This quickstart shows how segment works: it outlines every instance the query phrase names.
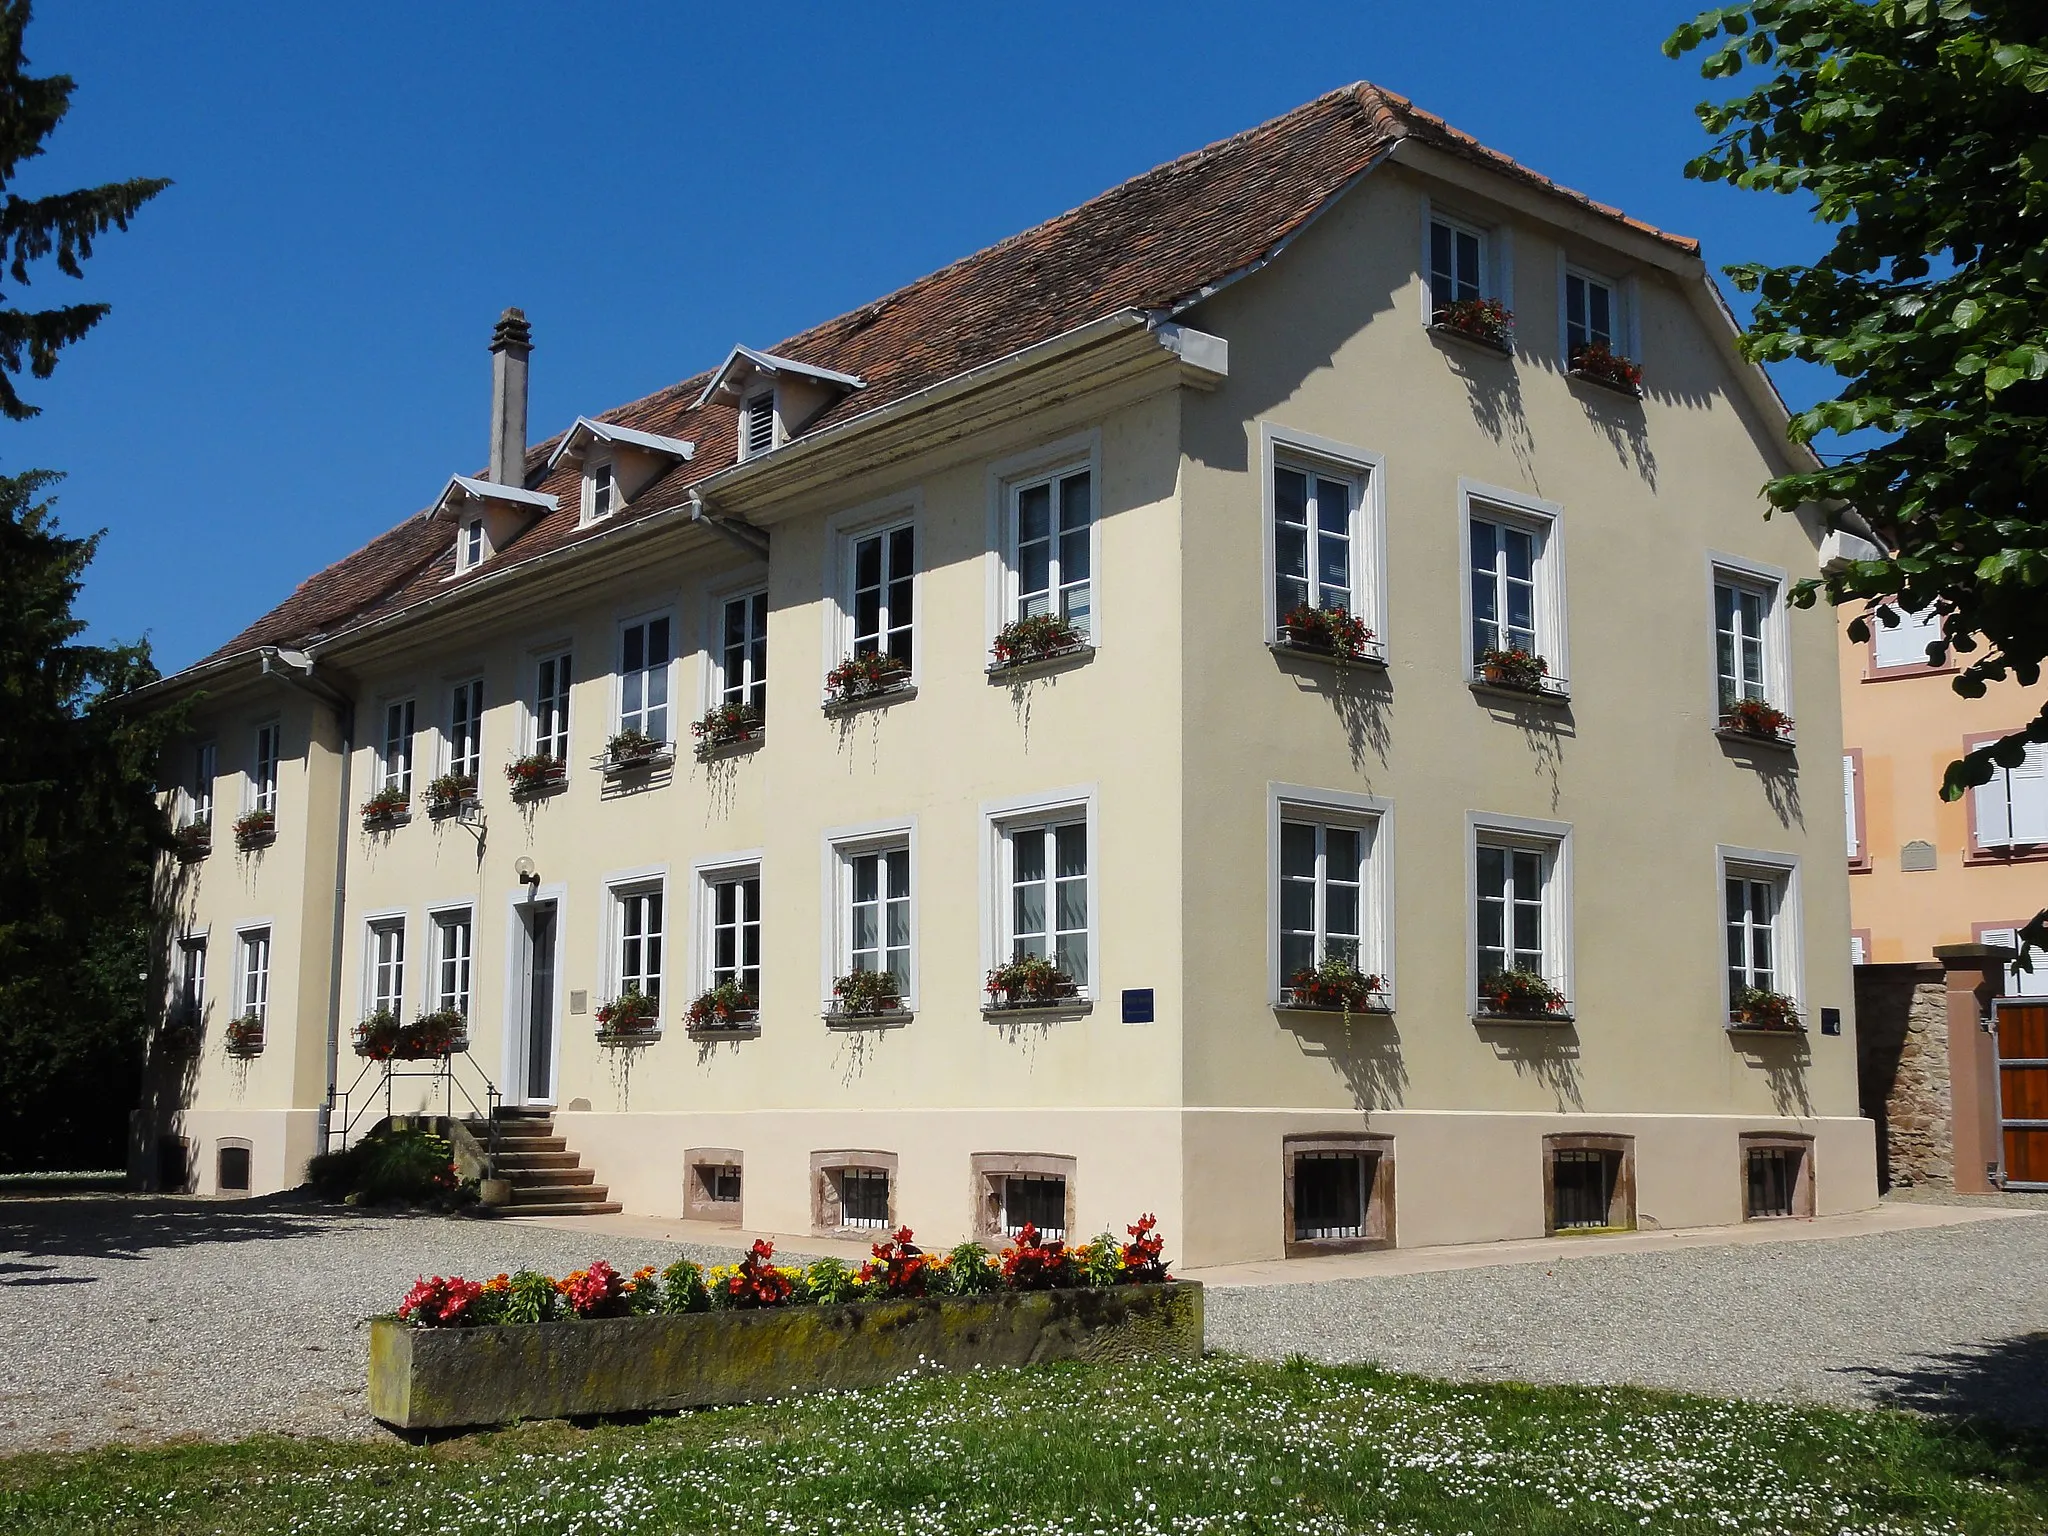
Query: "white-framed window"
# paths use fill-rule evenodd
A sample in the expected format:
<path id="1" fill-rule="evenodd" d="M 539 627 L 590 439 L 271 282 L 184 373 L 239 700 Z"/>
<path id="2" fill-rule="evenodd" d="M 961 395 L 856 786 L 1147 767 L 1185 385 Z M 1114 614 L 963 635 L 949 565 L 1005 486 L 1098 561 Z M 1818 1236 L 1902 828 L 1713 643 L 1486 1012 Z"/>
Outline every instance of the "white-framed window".
<path id="1" fill-rule="evenodd" d="M 909 666 L 914 664 L 914 604 L 916 557 L 915 524 L 906 522 L 855 534 L 847 540 L 846 611 L 850 620 L 850 651 L 859 657 L 883 652 Z"/>
<path id="2" fill-rule="evenodd" d="M 536 660 L 532 712 L 532 749 L 535 755 L 550 757 L 559 762 L 566 761 L 569 747 L 570 701 L 572 675 L 572 655 L 566 650 L 544 655 Z"/>
<path id="3" fill-rule="evenodd" d="M 620 629 L 619 685 L 617 730 L 638 731 L 658 742 L 668 742 L 673 626 L 670 616 L 664 614 L 625 623 Z"/>
<path id="4" fill-rule="evenodd" d="M 458 777 L 477 779 L 481 772 L 481 728 L 483 716 L 484 686 L 481 677 L 456 683 L 450 691 L 447 742 L 447 772 Z"/>
<path id="5" fill-rule="evenodd" d="M 1561 309 L 1566 366 L 1573 366 L 1581 350 L 1598 344 L 1617 356 L 1633 357 L 1634 346 L 1627 284 L 1568 264 L 1563 268 Z"/>
<path id="6" fill-rule="evenodd" d="M 614 997 L 633 991 L 659 1002 L 664 975 L 665 925 L 665 890 L 659 879 L 612 886 L 612 990 Z"/>
<path id="7" fill-rule="evenodd" d="M 2020 765 L 2010 769 L 1994 765 L 1991 780 L 1970 790 L 1975 844 L 1978 848 L 2037 847 L 2048 843 L 2048 744 L 2029 743 Z"/>
<path id="8" fill-rule="evenodd" d="M 609 460 L 586 463 L 582 484 L 582 521 L 587 524 L 608 518 L 616 510 L 617 490 L 615 467 Z"/>
<path id="9" fill-rule="evenodd" d="M 387 703 L 384 712 L 383 734 L 379 760 L 379 789 L 396 789 L 409 796 L 412 786 L 416 708 L 415 700 L 408 698 Z"/>
<path id="10" fill-rule="evenodd" d="M 831 979 L 858 971 L 887 972 L 894 977 L 906 1006 L 915 1006 L 915 826 L 908 822 L 833 829 L 826 833 L 829 906 L 833 928 L 828 945 L 832 975 L 823 979 L 829 992 Z"/>
<path id="11" fill-rule="evenodd" d="M 1561 507 L 1497 488 L 1460 482 L 1465 547 L 1468 671 L 1476 676 L 1480 659 L 1488 650 L 1524 650 L 1546 661 L 1548 681 L 1561 687 L 1567 678 L 1568 652 L 1565 616 Z"/>
<path id="12" fill-rule="evenodd" d="M 2004 966 L 2000 996 L 2008 998 L 2048 998 L 2048 952 L 2028 945 L 2023 952 L 2030 963 L 2030 969 L 2023 969 L 2015 963 Z M 2017 958 L 2022 952 L 2016 928 L 1984 928 L 1979 930 L 1978 942 L 2013 949 Z"/>
<path id="13" fill-rule="evenodd" d="M 1710 557 L 1716 710 L 1724 712 L 1741 701 L 1765 702 L 1789 712 L 1791 703 L 1784 597 L 1786 577 L 1784 571 L 1718 555 Z"/>
<path id="14" fill-rule="evenodd" d="M 1876 670 L 1930 667 L 1929 647 L 1943 640 L 1940 614 L 1932 607 L 1916 612 L 1897 610 L 1898 624 L 1888 627 L 1875 613 L 1869 617 L 1868 624 L 1872 635 L 1873 665 Z"/>
<path id="15" fill-rule="evenodd" d="M 700 870 L 701 944 L 703 983 L 711 989 L 732 982 L 757 999 L 760 994 L 762 946 L 761 874 L 758 863 L 739 863 Z"/>
<path id="16" fill-rule="evenodd" d="M 1389 989 L 1391 907 L 1388 803 L 1377 798 L 1277 784 L 1271 788 L 1274 996 L 1283 1000 L 1293 975 L 1326 962 L 1342 962 L 1362 973 L 1381 975 L 1384 991 Z"/>
<path id="17" fill-rule="evenodd" d="M 1065 619 L 1084 635 L 1092 634 L 1094 479 L 1092 465 L 1085 461 L 1008 484 L 1008 587 L 1004 621 L 1049 615 Z"/>
<path id="18" fill-rule="evenodd" d="M 1842 757 L 1847 858 L 1853 862 L 1863 857 L 1860 805 L 1860 757 L 1855 751 L 1848 751 Z"/>
<path id="19" fill-rule="evenodd" d="M 742 405 L 739 415 L 739 459 L 743 460 L 771 451 L 781 440 L 774 390 L 768 389 L 749 396 Z"/>
<path id="20" fill-rule="evenodd" d="M 367 996 L 369 1013 L 388 1012 L 395 1017 L 402 1017 L 405 995 L 406 924 L 403 915 L 371 919 L 367 926 Z"/>
<path id="21" fill-rule="evenodd" d="M 1790 856 L 1763 851 L 1723 847 L 1717 850 L 1723 928 L 1724 984 L 1731 1014 L 1744 992 L 1753 989 L 1786 995 L 1797 1001 L 1802 997 L 1798 944 L 1797 861 Z"/>
<path id="22" fill-rule="evenodd" d="M 198 1023 L 203 1017 L 205 1003 L 207 940 L 206 935 L 194 935 L 181 939 L 178 946 L 178 968 L 174 981 L 173 1010 L 192 1023 Z"/>
<path id="23" fill-rule="evenodd" d="M 1298 607 L 1347 610 L 1374 632 L 1376 649 L 1383 648 L 1383 457 L 1373 452 L 1268 423 L 1260 423 L 1266 466 L 1266 550 L 1270 581 L 1266 639 L 1278 639 L 1285 616 Z"/>
<path id="24" fill-rule="evenodd" d="M 767 674 L 767 637 L 768 595 L 766 589 L 724 598 L 720 608 L 720 626 L 716 656 L 716 697 L 719 704 L 749 706 L 765 717 Z"/>
<path id="25" fill-rule="evenodd" d="M 458 569 L 465 571 L 482 564 L 487 551 L 485 524 L 482 517 L 474 517 L 463 523 L 459 541 Z"/>
<path id="26" fill-rule="evenodd" d="M 454 1011 L 467 1018 L 471 1010 L 474 925 L 472 909 L 465 907 L 435 912 L 432 918 L 432 971 L 429 1005 L 433 1011 Z"/>
<path id="27" fill-rule="evenodd" d="M 1470 819 L 1474 991 L 1489 975 L 1510 971 L 1535 972 L 1568 999 L 1572 996 L 1572 950 L 1570 928 L 1570 825 L 1522 818 L 1473 815 Z"/>
<path id="28" fill-rule="evenodd" d="M 1050 959 L 1085 992 L 1090 988 L 1091 895 L 1089 829 L 1086 817 L 1070 814 L 1049 819 L 1006 823 L 1002 836 L 1006 959 L 1036 956 Z"/>
<path id="29" fill-rule="evenodd" d="M 215 743 L 209 741 L 199 743 L 194 747 L 192 777 L 187 791 L 189 806 L 188 822 L 195 824 L 209 823 L 213 817 L 215 782 L 217 775 L 217 755 Z"/>
<path id="30" fill-rule="evenodd" d="M 271 932 L 267 927 L 242 931 L 238 936 L 239 947 L 237 1016 L 255 1015 L 259 1019 L 267 1019 L 268 991 L 271 956 Z"/>
<path id="31" fill-rule="evenodd" d="M 251 780 L 251 810 L 275 813 L 277 809 L 279 768 L 281 753 L 281 729 L 278 723 L 272 722 L 258 726 L 255 735 Z"/>
<path id="32" fill-rule="evenodd" d="M 1432 210 L 1427 225 L 1428 306 L 1431 320 L 1444 306 L 1496 296 L 1489 278 L 1489 236 L 1487 230 Z"/>

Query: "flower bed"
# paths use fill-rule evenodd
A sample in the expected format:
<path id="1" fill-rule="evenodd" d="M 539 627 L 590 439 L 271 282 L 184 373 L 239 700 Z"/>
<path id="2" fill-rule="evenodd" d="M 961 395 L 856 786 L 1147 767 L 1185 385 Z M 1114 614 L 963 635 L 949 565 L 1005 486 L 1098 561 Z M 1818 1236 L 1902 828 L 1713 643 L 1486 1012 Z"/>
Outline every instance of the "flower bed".
<path id="1" fill-rule="evenodd" d="M 758 998 L 735 981 L 726 981 L 702 993 L 690 1003 L 686 1011 L 687 1027 L 693 1031 L 706 1032 L 749 1030 L 758 1022 Z"/>
<path id="2" fill-rule="evenodd" d="M 1606 343 L 1595 341 L 1575 348 L 1569 359 L 1569 372 L 1576 377 L 1633 396 L 1640 396 L 1643 374 L 1641 366 L 1632 360 L 1614 353 Z"/>
<path id="3" fill-rule="evenodd" d="M 885 652 L 873 652 L 860 655 L 849 655 L 827 672 L 825 679 L 828 706 L 849 703 L 894 692 L 909 685 L 910 669 L 906 662 Z"/>
<path id="4" fill-rule="evenodd" d="M 1531 693 L 1544 693 L 1548 688 L 1548 666 L 1546 658 L 1517 646 L 1504 648 L 1491 648 L 1481 652 L 1475 663 L 1478 679 L 1491 686 Z"/>
<path id="5" fill-rule="evenodd" d="M 431 819 L 440 820 L 460 813 L 465 806 L 476 802 L 478 785 L 474 776 L 447 774 L 435 778 L 428 786 L 426 792 L 426 808 Z"/>
<path id="6" fill-rule="evenodd" d="M 210 820 L 190 822 L 181 827 L 173 834 L 176 856 L 183 862 L 194 862 L 205 859 L 210 853 L 212 845 L 212 824 Z"/>
<path id="7" fill-rule="evenodd" d="M 276 817 L 274 811 L 258 809 L 248 812 L 236 821 L 233 829 L 237 848 L 245 853 L 274 844 L 276 837 Z"/>
<path id="8" fill-rule="evenodd" d="M 224 1028 L 224 1043 L 228 1054 L 240 1056 L 253 1056 L 261 1053 L 265 1043 L 264 1019 L 259 1015 L 250 1013 L 229 1021 Z"/>
<path id="9" fill-rule="evenodd" d="M 1794 999 L 1784 994 L 1764 989 L 1750 988 L 1740 993 L 1731 1003 L 1729 1029 L 1743 1031 L 1792 1034 L 1804 1033 L 1805 1025 Z"/>
<path id="10" fill-rule="evenodd" d="M 407 790 L 396 784 L 381 787 L 360 805 L 360 816 L 365 827 L 373 829 L 392 827 L 409 814 L 410 796 Z"/>
<path id="11" fill-rule="evenodd" d="M 1341 661 L 1365 660 L 1372 654 L 1370 647 L 1375 637 L 1373 631 L 1343 607 L 1321 608 L 1303 605 L 1293 609 L 1282 619 L 1281 636 L 1288 648 L 1312 654 L 1329 656 Z"/>
<path id="12" fill-rule="evenodd" d="M 659 1002 L 630 987 L 618 997 L 601 1005 L 595 1015 L 597 1038 L 607 1044 L 630 1043 L 655 1037 L 659 1029 Z"/>
<path id="13" fill-rule="evenodd" d="M 1568 1003 L 1562 992 L 1537 972 L 1523 969 L 1510 969 L 1489 974 L 1479 985 L 1479 1005 L 1483 1013 L 1511 1018 L 1553 1018 L 1562 1021 L 1569 1021 Z"/>
<path id="14" fill-rule="evenodd" d="M 998 1010 L 1052 1008 L 1073 1003 L 1079 998 L 1076 980 L 1043 956 L 1028 955 L 991 969 L 984 985 L 989 998 L 988 1008 Z"/>
<path id="15" fill-rule="evenodd" d="M 609 775 L 656 766 L 670 761 L 673 755 L 668 743 L 636 729 L 627 729 L 616 733 L 608 739 L 601 762 L 602 770 Z"/>
<path id="16" fill-rule="evenodd" d="M 741 1264 L 704 1270 L 685 1259 L 658 1275 L 650 1265 L 627 1277 L 601 1261 L 557 1281 L 528 1271 L 479 1283 L 459 1278 L 421 1278 L 393 1316 L 372 1323 L 369 1402 L 375 1417 L 401 1428 L 434 1428 L 575 1415 L 668 1410 L 881 1384 L 921 1364 L 956 1370 L 1067 1359 L 1124 1359 L 1140 1353 L 1198 1358 L 1203 1344 L 1200 1285 L 1170 1279 L 1150 1216 L 1128 1229 L 1128 1243 L 1106 1234 L 1072 1249 L 1027 1227 L 999 1257 L 970 1242 L 942 1255 L 921 1251 L 908 1228 L 895 1233 L 857 1270 L 833 1258 L 802 1268 L 774 1265 L 772 1244 L 758 1239 Z"/>
<path id="17" fill-rule="evenodd" d="M 696 755 L 701 760 L 723 749 L 747 744 L 758 738 L 765 726 L 761 712 L 750 705 L 730 702 L 716 705 L 690 727 L 696 742 Z"/>
<path id="18" fill-rule="evenodd" d="M 1070 621 L 1057 615 L 1043 614 L 1018 619 L 1003 626 L 995 636 L 991 649 L 992 660 L 991 671 L 996 672 L 1054 659 L 1087 649 L 1087 636 Z"/>
<path id="19" fill-rule="evenodd" d="M 833 981 L 834 1015 L 841 1018 L 874 1018 L 901 1011 L 903 1005 L 899 985 L 893 974 L 887 971 L 855 971 Z"/>
<path id="20" fill-rule="evenodd" d="M 1385 1010 L 1380 994 L 1384 988 L 1384 978 L 1377 974 L 1360 972 L 1356 967 L 1342 960 L 1328 959 L 1317 967 L 1299 969 L 1290 977 L 1285 992 L 1285 1003 L 1293 1008 L 1340 1012 L 1348 1019 L 1353 1013 Z"/>
<path id="21" fill-rule="evenodd" d="M 1468 299 L 1441 306 L 1434 312 L 1433 328 L 1506 352 L 1512 349 L 1514 314 L 1494 299 Z"/>
<path id="22" fill-rule="evenodd" d="M 1724 705 L 1720 720 L 1720 729 L 1725 733 L 1770 742 L 1784 742 L 1789 739 L 1793 724 L 1792 718 L 1782 710 L 1764 700 L 1744 698 Z"/>
<path id="23" fill-rule="evenodd" d="M 464 1015 L 452 1009 L 423 1014 L 404 1024 L 389 1009 L 380 1009 L 359 1022 L 354 1033 L 354 1052 L 371 1061 L 411 1061 L 437 1059 L 468 1050 Z"/>
<path id="24" fill-rule="evenodd" d="M 551 791 L 563 784 L 566 774 L 565 765 L 561 760 L 547 754 L 528 754 L 508 764 L 505 771 L 514 799 L 529 799 Z"/>

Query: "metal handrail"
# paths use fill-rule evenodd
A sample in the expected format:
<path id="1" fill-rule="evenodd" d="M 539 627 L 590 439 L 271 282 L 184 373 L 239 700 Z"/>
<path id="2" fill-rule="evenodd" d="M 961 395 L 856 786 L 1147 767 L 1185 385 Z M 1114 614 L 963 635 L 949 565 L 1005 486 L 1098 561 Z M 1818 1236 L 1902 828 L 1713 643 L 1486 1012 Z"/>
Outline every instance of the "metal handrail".
<path id="1" fill-rule="evenodd" d="M 445 1117 L 455 1119 L 454 1100 L 459 1092 L 472 1116 L 484 1119 L 488 1128 L 488 1154 L 494 1174 L 501 1153 L 500 1118 L 503 1096 L 466 1050 L 418 1061 L 378 1060 L 366 1059 L 350 1086 L 331 1093 L 327 1151 L 345 1149 L 357 1125 L 377 1106 L 378 1094 L 376 1083 L 357 1101 L 357 1093 L 368 1079 L 381 1075 L 383 1115 L 389 1119 L 394 1113 L 393 1081 L 403 1079 L 441 1080 Z M 478 1080 L 476 1093 L 461 1078 L 456 1062 L 466 1061 Z"/>

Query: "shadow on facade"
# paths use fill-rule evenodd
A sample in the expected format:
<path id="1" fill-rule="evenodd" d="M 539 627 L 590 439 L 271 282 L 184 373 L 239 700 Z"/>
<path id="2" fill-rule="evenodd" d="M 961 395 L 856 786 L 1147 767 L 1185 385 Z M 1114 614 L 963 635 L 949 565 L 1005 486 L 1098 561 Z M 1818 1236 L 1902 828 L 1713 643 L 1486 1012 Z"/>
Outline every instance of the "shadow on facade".
<path id="1" fill-rule="evenodd" d="M 1304 1056 L 1329 1062 L 1338 1072 L 1352 1095 L 1356 1109 L 1363 1111 L 1400 1109 L 1409 1080 L 1401 1054 L 1399 1033 L 1392 1019 L 1380 1014 L 1357 1014 L 1347 1026 L 1343 1019 L 1290 1021 L 1289 1029 L 1299 1040 Z"/>

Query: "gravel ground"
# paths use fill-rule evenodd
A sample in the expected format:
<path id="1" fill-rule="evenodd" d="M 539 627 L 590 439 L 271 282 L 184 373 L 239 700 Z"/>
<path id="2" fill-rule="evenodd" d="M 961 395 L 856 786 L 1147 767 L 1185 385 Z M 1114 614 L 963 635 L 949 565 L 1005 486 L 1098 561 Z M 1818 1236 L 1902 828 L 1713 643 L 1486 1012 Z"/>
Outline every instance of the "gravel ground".
<path id="1" fill-rule="evenodd" d="M 2048 1222 L 2035 1217 L 1884 1236 L 1659 1253 L 1622 1253 L 1543 1264 L 1209 1292 L 1209 1345 L 1264 1356 L 1366 1361 L 1434 1376 L 1595 1383 L 1629 1382 L 1735 1396 L 1906 1407 L 2048 1426 Z M 602 1256 L 624 1269 L 683 1255 L 723 1263 L 736 1253 L 469 1219 L 333 1212 L 286 1197 L 225 1205 L 139 1196 L 0 1201 L 0 1452 L 270 1432 L 357 1437 L 382 1435 L 364 1408 L 365 1316 L 391 1308 L 421 1269 L 482 1276 L 527 1265 L 558 1274 Z"/>
<path id="2" fill-rule="evenodd" d="M 232 1438 L 258 1432 L 359 1437 L 386 1433 L 367 1416 L 365 1401 L 366 1316 L 391 1310 L 422 1269 L 484 1277 L 525 1265 L 559 1275 L 603 1256 L 623 1271 L 687 1255 L 708 1262 L 730 1262 L 738 1252 L 626 1240 L 478 1219 L 343 1213 L 284 1197 L 226 1204 L 137 1197 L 0 1201 L 0 1452 L 189 1437 Z"/>
<path id="3" fill-rule="evenodd" d="M 1820 1241 L 1598 1256 L 1555 1263 L 1211 1291 L 1205 1301 L 1209 1346 L 1277 1359 L 1295 1353 L 1326 1361 L 1363 1362 L 1440 1377 L 1597 1384 L 1628 1383 L 1739 1397 L 1909 1408 L 2048 1428 L 2048 1219 L 2034 1216 L 1918 1231 Z"/>

